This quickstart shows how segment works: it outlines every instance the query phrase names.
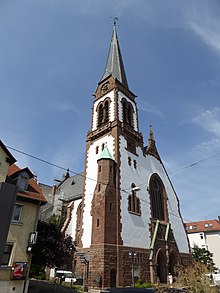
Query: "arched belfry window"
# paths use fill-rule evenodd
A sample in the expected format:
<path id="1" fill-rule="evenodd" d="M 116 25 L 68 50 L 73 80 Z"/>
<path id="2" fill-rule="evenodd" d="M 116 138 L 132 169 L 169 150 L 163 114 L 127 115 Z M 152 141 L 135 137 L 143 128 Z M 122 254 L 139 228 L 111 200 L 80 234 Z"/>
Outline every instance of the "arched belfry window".
<path id="1" fill-rule="evenodd" d="M 99 126 L 109 121 L 109 106 L 110 102 L 108 97 L 107 99 L 106 99 L 98 105 L 98 126 Z"/>
<path id="2" fill-rule="evenodd" d="M 167 219 L 167 212 L 166 197 L 166 193 L 165 188 L 161 179 L 160 178 L 157 174 L 153 174 L 151 177 L 149 185 L 150 195 L 151 208 L 152 216 L 153 219 L 163 220 L 166 221 Z"/>
<path id="3" fill-rule="evenodd" d="M 98 118 L 98 123 L 100 126 L 103 122 L 103 105 L 101 104 L 99 105 Z"/>
<path id="4" fill-rule="evenodd" d="M 134 191 L 135 185 L 133 182 L 131 185 L 131 193 L 128 197 L 128 212 L 133 213 L 137 215 L 141 215 L 141 209 L 140 200 L 136 194 L 136 193 L 135 189 Z"/>
<path id="5" fill-rule="evenodd" d="M 123 122 L 124 122 L 132 126 L 133 126 L 134 120 L 133 113 L 134 115 L 134 110 L 132 104 L 125 99 L 122 99 L 122 104 L 123 118 Z"/>
<path id="6" fill-rule="evenodd" d="M 107 99 L 104 104 L 104 122 L 108 122 L 109 120 L 109 102 Z"/>

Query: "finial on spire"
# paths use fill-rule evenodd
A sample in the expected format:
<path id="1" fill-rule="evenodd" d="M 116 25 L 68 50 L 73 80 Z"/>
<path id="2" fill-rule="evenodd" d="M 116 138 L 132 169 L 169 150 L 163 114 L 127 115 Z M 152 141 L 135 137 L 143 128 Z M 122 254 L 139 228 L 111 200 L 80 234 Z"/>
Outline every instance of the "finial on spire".
<path id="1" fill-rule="evenodd" d="M 111 17 L 114 21 L 113 26 L 116 27 L 116 22 L 117 24 L 118 17 Z"/>

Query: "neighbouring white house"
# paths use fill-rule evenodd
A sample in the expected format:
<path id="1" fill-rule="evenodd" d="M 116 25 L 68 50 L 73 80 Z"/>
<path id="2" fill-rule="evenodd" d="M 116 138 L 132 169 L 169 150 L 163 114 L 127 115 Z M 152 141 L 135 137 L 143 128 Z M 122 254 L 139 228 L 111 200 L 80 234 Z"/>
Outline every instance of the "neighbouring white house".
<path id="1" fill-rule="evenodd" d="M 208 250 L 212 253 L 213 253 L 213 260 L 216 266 L 220 271 L 220 217 L 217 218 L 219 219 L 209 220 L 204 220 L 195 222 L 185 223 L 185 227 L 187 232 L 191 248 L 195 245 L 196 245 L 201 248 L 204 248 Z"/>

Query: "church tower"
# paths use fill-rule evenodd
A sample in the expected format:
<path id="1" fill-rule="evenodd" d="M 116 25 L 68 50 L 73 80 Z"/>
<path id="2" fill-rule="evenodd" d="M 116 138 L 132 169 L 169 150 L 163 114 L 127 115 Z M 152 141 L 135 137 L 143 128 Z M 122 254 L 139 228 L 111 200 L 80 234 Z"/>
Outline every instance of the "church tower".
<path id="1" fill-rule="evenodd" d="M 189 246 L 179 208 L 179 201 L 158 153 L 151 127 L 147 147 L 144 146 L 142 134 L 139 129 L 138 118 L 138 111 L 135 96 L 129 88 L 123 63 L 116 30 L 116 23 L 114 23 L 110 46 L 104 73 L 97 87 L 94 97 L 92 112 L 91 126 L 86 139 L 85 178 L 81 209 L 81 221 L 77 251 L 85 254 L 87 259 L 87 280 L 90 287 L 106 287 L 132 286 L 136 278 L 153 283 L 159 278 L 161 282 L 166 282 L 168 272 L 174 273 L 174 266 L 178 264 L 185 264 L 190 261 Z M 79 269 L 80 264 L 76 264 L 76 270 Z"/>

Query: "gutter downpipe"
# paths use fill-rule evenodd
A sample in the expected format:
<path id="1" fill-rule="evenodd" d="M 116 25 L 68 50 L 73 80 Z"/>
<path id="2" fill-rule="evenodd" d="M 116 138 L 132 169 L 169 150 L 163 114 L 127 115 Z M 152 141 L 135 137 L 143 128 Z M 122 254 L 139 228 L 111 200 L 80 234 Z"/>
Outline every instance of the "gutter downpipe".
<path id="1" fill-rule="evenodd" d="M 154 281 L 154 277 L 153 262 L 153 254 L 154 250 L 153 252 L 154 247 L 157 234 L 159 226 L 160 221 L 158 220 L 157 219 L 154 232 L 152 240 L 150 246 L 150 254 L 149 258 L 150 264 L 150 276 L 151 282 L 153 285 Z"/>

